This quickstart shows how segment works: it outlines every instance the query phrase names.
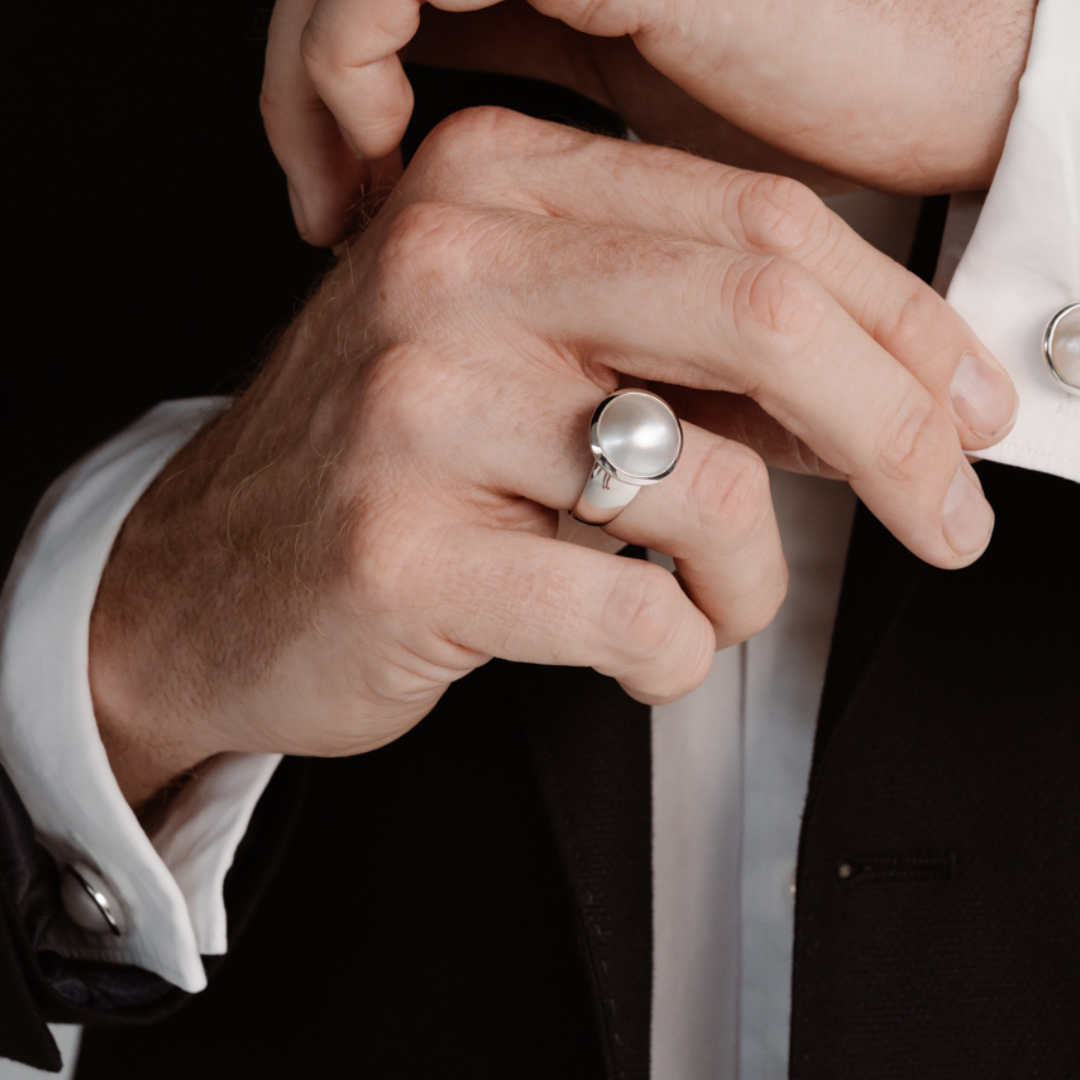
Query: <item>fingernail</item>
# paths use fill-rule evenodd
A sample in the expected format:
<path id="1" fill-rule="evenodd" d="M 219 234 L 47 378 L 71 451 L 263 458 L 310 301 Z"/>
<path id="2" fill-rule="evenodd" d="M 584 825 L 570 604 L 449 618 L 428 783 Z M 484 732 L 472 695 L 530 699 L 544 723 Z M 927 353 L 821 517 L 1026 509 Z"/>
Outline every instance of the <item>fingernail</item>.
<path id="1" fill-rule="evenodd" d="M 287 182 L 288 194 L 290 205 L 298 231 L 303 239 L 307 240 L 309 235 L 307 218 L 299 195 L 291 182 Z"/>
<path id="2" fill-rule="evenodd" d="M 994 524 L 994 513 L 984 496 L 973 469 L 965 463 L 957 471 L 946 495 L 943 509 L 942 528 L 946 540 L 957 555 L 966 557 L 982 550 L 988 543 Z"/>
<path id="3" fill-rule="evenodd" d="M 953 407 L 958 417 L 980 438 L 992 438 L 1010 425 L 1016 413 L 1017 399 L 1011 380 L 1005 372 L 968 350 L 963 354 L 954 374 L 950 390 Z"/>

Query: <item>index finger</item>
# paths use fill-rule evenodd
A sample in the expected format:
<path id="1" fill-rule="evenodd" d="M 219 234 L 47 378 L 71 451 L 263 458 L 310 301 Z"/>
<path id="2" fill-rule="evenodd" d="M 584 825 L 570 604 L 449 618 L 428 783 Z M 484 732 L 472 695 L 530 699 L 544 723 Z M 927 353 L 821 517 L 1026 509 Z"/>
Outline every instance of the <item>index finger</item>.
<path id="1" fill-rule="evenodd" d="M 316 246 L 331 246 L 351 229 L 362 192 L 387 177 L 391 179 L 401 170 L 397 154 L 365 161 L 350 146 L 332 110 L 309 77 L 299 48 L 303 32 L 316 6 L 316 0 L 278 0 L 271 17 L 260 106 L 269 142 L 288 179 L 290 203 L 300 236 Z M 412 101 L 407 82 L 406 121 Z"/>
<path id="2" fill-rule="evenodd" d="M 1017 398 L 1009 375 L 965 322 L 931 287 L 862 238 L 807 187 L 789 178 L 739 170 L 666 148 L 637 145 L 553 125 L 536 121 L 535 147 L 544 133 L 549 152 L 525 157 L 507 154 L 500 170 L 507 199 L 527 209 L 608 226 L 626 226 L 764 256 L 789 259 L 810 272 L 861 328 L 919 380 L 951 416 L 965 450 L 980 451 L 1005 435 L 1015 418 Z M 603 176 L 603 183 L 582 182 L 589 176 Z"/>
<path id="3" fill-rule="evenodd" d="M 332 113 L 357 154 L 372 159 L 384 157 L 398 148 L 414 106 L 412 91 L 397 54 L 417 32 L 423 0 L 318 0 L 300 38 L 300 50 L 310 81 Z M 495 5 L 500 0 L 437 0 L 433 6 L 446 11 L 475 11 Z"/>

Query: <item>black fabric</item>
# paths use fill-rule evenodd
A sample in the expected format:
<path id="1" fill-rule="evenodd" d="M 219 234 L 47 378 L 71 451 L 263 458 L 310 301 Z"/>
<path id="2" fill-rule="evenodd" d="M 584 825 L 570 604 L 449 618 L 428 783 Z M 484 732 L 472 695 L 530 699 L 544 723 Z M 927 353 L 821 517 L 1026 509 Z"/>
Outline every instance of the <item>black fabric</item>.
<path id="1" fill-rule="evenodd" d="M 495 662 L 454 686 L 433 714 L 400 741 L 355 759 L 310 762 L 311 784 L 295 839 L 241 939 L 207 990 L 176 1016 L 145 1031 L 87 1031 L 77 1074 L 79 1080 L 141 1080 L 145 1077 L 227 1080 L 243 1075 L 355 1077 L 601 1078 L 605 1072 L 569 891 L 541 804 L 521 725 L 522 694 L 511 666 Z M 581 688 L 578 673 L 551 671 L 528 692 L 548 705 Z M 603 759 L 589 767 L 603 785 Z M 616 743 L 606 760 L 621 756 Z"/>
<path id="2" fill-rule="evenodd" d="M 908 255 L 907 268 L 928 284 L 932 281 L 936 268 L 947 219 L 950 200 L 949 195 L 939 195 L 925 198 L 922 203 L 911 250 Z"/>
<path id="3" fill-rule="evenodd" d="M 796 1080 L 851 1077 L 1004 1080 L 1024 1076 L 1074 1080 L 1080 1073 L 1080 768 L 1080 683 L 1075 659 L 1080 598 L 1080 489 L 1073 483 L 998 466 L 981 466 L 980 473 L 998 519 L 988 554 L 971 568 L 951 574 L 920 565 L 864 513 L 858 524 L 838 622 L 800 849 L 793 1003 L 791 1076 Z"/>
<path id="4" fill-rule="evenodd" d="M 48 852 L 37 842 L 31 822 L 5 771 L 0 767 L 0 907 L 4 915 L 0 944 L 6 961 L 0 965 L 0 980 L 5 980 L 5 1009 L 0 1015 L 0 1046 L 6 1055 L 47 1068 L 60 1065 L 44 1022 L 101 1023 L 120 1026 L 151 1021 L 182 1005 L 188 996 L 163 980 L 137 967 L 70 960 L 50 949 L 47 936 L 55 920 L 63 917 L 59 896 L 59 871 Z M 230 940 L 236 940 L 290 838 L 306 775 L 306 762 L 292 762 L 275 776 L 254 816 L 251 828 L 239 847 L 226 883 L 225 897 L 230 914 Z M 207 958 L 212 969 L 220 958 Z"/>
<path id="5" fill-rule="evenodd" d="M 652 957 L 651 737 L 649 708 L 630 700 L 615 683 L 583 668 L 560 672 L 555 682 L 550 668 L 519 665 L 516 670 L 527 735 L 555 839 L 574 894 L 578 932 L 582 942 L 605 1051 L 608 1076 L 624 1080 L 649 1076 Z"/>
<path id="6" fill-rule="evenodd" d="M 5 771 L 0 767 L 0 880 L 3 884 L 0 895 L 0 984 L 4 991 L 0 1013 L 0 1047 L 5 1055 L 55 1072 L 61 1067 L 60 1055 L 41 1015 L 28 980 L 25 942 L 16 940 L 26 922 L 37 923 L 44 893 L 55 893 L 56 867 L 36 842 L 31 823 Z"/>
<path id="7" fill-rule="evenodd" d="M 275 329 L 286 321 L 330 256 L 309 248 L 295 235 L 280 173 L 261 129 L 257 105 L 269 5 L 253 0 L 194 0 L 179 7 L 118 0 L 106 10 L 87 5 L 9 4 L 5 74 L 13 83 L 7 115 L 9 212 L 5 219 L 6 315 L 0 394 L 7 417 L 38 421 L 52 443 L 57 408 L 73 418 L 124 403 L 136 408 L 170 397 L 226 391 L 241 385 Z M 13 460 L 20 470 L 29 461 L 29 453 Z"/>
<path id="8" fill-rule="evenodd" d="M 62 1066 L 59 1050 L 37 1006 L 22 965 L 22 956 L 12 939 L 12 921 L 9 913 L 4 911 L 4 917 L 0 924 L 0 968 L 3 972 L 4 1006 L 0 1014 L 0 1044 L 2 1056 L 26 1063 L 51 1072 L 58 1072 Z"/>

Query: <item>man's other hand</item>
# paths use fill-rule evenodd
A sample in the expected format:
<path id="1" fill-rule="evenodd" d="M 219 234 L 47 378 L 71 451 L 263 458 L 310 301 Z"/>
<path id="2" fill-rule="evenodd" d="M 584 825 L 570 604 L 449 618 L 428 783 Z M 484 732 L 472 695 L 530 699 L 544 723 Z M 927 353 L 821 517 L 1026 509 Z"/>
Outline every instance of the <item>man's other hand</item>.
<path id="1" fill-rule="evenodd" d="M 1015 403 L 1011 383 L 962 321 L 933 291 L 860 239 L 809 190 L 790 180 L 721 166 L 675 151 L 598 137 L 494 108 L 458 113 L 429 136 L 373 224 L 350 244 L 247 391 L 172 461 L 131 513 L 118 539 L 101 585 L 92 623 L 91 682 L 102 734 L 121 787 L 135 804 L 202 759 L 226 750 L 335 755 L 368 751 L 402 734 L 429 712 L 449 684 L 495 656 L 538 663 L 592 666 L 647 703 L 676 699 L 703 680 L 715 651 L 765 628 L 785 595 L 786 571 L 769 494 L 766 462 L 843 477 L 904 544 L 937 567 L 962 567 L 977 558 L 989 540 L 993 516 L 963 451 L 983 448 L 1009 425 Z M 638 496 L 599 536 L 673 555 L 679 574 L 558 537 L 590 468 L 587 422 L 598 401 L 625 381 L 694 388 L 682 459 L 671 476 Z"/>
<path id="2" fill-rule="evenodd" d="M 744 132 L 802 161 L 873 187 L 919 194 L 988 187 L 1000 154 L 1028 49 L 1036 0 L 903 0 L 886 4 L 863 0 L 604 0 L 504 0 L 434 0 L 421 25 L 421 0 L 278 0 L 271 23 L 262 104 L 270 141 L 288 177 L 300 231 L 314 244 L 331 244 L 345 235 L 360 186 L 393 174 L 395 152 L 411 112 L 412 94 L 397 55 L 421 31 L 411 56 L 426 63 L 539 77 L 568 86 L 615 110 L 645 140 L 682 146 L 730 163 L 787 172 L 782 166 L 746 157 Z"/>

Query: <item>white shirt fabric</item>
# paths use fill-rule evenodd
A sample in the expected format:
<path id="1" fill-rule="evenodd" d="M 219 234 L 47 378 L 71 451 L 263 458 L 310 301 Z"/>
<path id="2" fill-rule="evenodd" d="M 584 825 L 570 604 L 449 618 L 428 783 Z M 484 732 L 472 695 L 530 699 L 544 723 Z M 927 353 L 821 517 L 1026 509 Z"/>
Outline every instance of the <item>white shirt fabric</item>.
<path id="1" fill-rule="evenodd" d="M 1006 365 L 1020 395 L 1020 405 L 1014 429 L 999 444 L 981 453 L 982 458 L 1080 480 L 1080 396 L 1068 393 L 1049 376 L 1042 353 L 1042 336 L 1051 317 L 1068 304 L 1080 301 L 1080 4 L 1077 0 L 1040 0 L 1027 65 L 1001 160 L 978 222 L 949 285 L 947 300 L 966 318 L 992 352 Z"/>
<path id="2" fill-rule="evenodd" d="M 771 485 L 790 575 L 789 593 L 778 616 L 764 633 L 719 654 L 705 684 L 678 702 L 653 709 L 654 954 L 652 1075 L 686 1080 L 785 1076 L 794 908 L 792 891 L 801 812 L 809 771 L 817 707 L 822 688 L 855 499 L 846 484 L 773 471 Z"/>
<path id="3" fill-rule="evenodd" d="M 785 1076 L 793 906 L 790 893 L 802 801 L 852 502 L 845 488 L 815 480 L 777 476 L 774 484 L 792 575 L 791 596 L 775 625 L 749 643 L 721 654 L 705 689 L 654 715 L 656 934 L 653 1073 L 689 1079 Z M 226 943 L 222 882 L 256 803 L 278 762 L 276 755 L 222 757 L 177 800 L 162 830 L 148 838 L 120 795 L 96 732 L 86 669 L 89 618 L 102 568 L 125 515 L 168 457 L 191 436 L 214 400 L 165 404 L 69 471 L 50 489 L 24 539 L 0 599 L 0 757 L 57 863 L 87 865 L 106 879 L 124 920 L 121 938 L 60 927 L 54 945 L 66 955 L 137 964 L 192 992 L 206 985 L 199 954 L 221 953 Z M 1042 0 L 1021 95 L 1001 165 L 970 245 L 960 261 L 949 297 L 1010 371 L 1022 396 L 1016 432 L 986 456 L 1080 480 L 1080 416 L 1076 402 L 1051 382 L 1039 355 L 1042 329 L 1054 310 L 1080 298 L 1080 97 L 1074 58 L 1080 38 L 1080 5 L 1074 0 Z"/>
<path id="4" fill-rule="evenodd" d="M 213 762 L 199 780 L 183 789 L 160 831 L 147 836 L 114 781 L 94 718 L 87 669 L 89 619 L 105 562 L 125 516 L 168 459 L 197 431 L 218 404 L 213 398 L 163 404 L 64 474 L 47 492 L 24 537 L 0 599 L 0 758 L 33 820 L 38 837 L 60 866 L 85 865 L 103 877 L 124 929 L 123 936 L 88 932 L 71 923 L 57 922 L 50 944 L 67 957 L 135 964 L 193 993 L 207 985 L 200 955 L 225 952 L 226 924 L 222 893 L 224 878 L 256 803 L 280 758 L 276 755 L 227 755 Z"/>

